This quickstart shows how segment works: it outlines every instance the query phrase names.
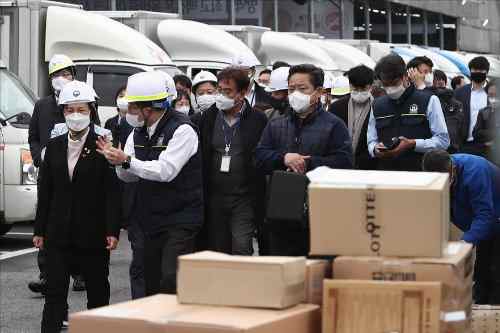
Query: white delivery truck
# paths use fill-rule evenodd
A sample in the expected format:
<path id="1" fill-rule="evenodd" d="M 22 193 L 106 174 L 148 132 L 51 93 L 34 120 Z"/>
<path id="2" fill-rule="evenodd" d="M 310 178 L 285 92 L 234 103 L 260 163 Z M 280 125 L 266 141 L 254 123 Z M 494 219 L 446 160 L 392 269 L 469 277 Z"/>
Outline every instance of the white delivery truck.
<path id="1" fill-rule="evenodd" d="M 87 81 L 93 85 L 100 98 L 99 102 L 101 121 L 105 120 L 116 113 L 114 97 L 117 89 L 126 83 L 127 76 L 142 71 L 162 70 L 172 74 L 179 72 L 168 56 L 159 46 L 137 31 L 109 18 L 82 10 L 80 7 L 52 1 L 32 0 L 28 1 L 0 1 L 0 17 L 4 23 L 0 25 L 1 47 L 0 54 L 6 57 L 7 67 L 41 97 L 49 93 L 47 64 L 54 54 L 60 53 L 68 55 L 75 62 L 77 70 L 77 79 Z M 8 40 L 4 42 L 4 36 L 8 36 Z"/>
<path id="2" fill-rule="evenodd" d="M 157 28 L 158 38 L 165 51 L 168 53 L 175 65 L 189 76 L 194 77 L 200 70 L 207 70 L 215 73 L 233 63 L 233 61 L 239 57 L 244 57 L 251 60 L 255 63 L 260 63 L 251 49 L 240 40 L 228 33 L 215 27 L 199 22 L 187 20 L 176 20 L 165 20 L 160 23 Z"/>
<path id="3" fill-rule="evenodd" d="M 337 64 L 342 72 L 346 72 L 351 68 L 362 64 L 372 69 L 375 67 L 375 62 L 365 53 L 358 49 L 353 46 L 339 42 L 334 40 L 326 39 L 310 39 L 309 41 L 313 43 L 321 48 L 328 53 L 331 58 L 334 59 Z"/>
<path id="4" fill-rule="evenodd" d="M 0 236 L 8 232 L 12 226 L 16 222 L 33 220 L 37 195 L 36 183 L 37 179 L 37 171 L 33 164 L 28 143 L 28 128 L 36 97 L 30 89 L 26 86 L 12 73 L 8 71 L 0 59 Z"/>
<path id="5" fill-rule="evenodd" d="M 238 55 L 253 58 L 258 61 L 250 48 L 230 34 L 207 24 L 188 20 L 180 20 L 177 14 L 142 11 L 95 11 L 94 13 L 105 16 L 133 28 L 163 47 L 176 66 L 188 76 L 192 78 L 201 70 L 211 71 L 215 74 L 221 69 L 231 64 Z"/>
<path id="6" fill-rule="evenodd" d="M 252 49 L 264 66 L 270 66 L 277 61 L 284 61 L 292 65 L 307 63 L 315 64 L 334 76 L 339 76 L 341 72 L 335 61 L 321 48 L 305 38 L 298 36 L 301 35 L 310 38 L 321 38 L 319 34 L 274 32 L 267 28 L 256 27 L 252 26 L 236 26 L 222 25 L 217 27 L 230 33 L 242 41 Z"/>

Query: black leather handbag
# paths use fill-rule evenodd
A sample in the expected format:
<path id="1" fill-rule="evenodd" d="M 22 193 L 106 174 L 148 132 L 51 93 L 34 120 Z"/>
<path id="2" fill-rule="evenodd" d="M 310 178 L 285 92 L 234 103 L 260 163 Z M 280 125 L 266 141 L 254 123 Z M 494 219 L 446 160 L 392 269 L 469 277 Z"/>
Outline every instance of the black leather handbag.
<path id="1" fill-rule="evenodd" d="M 268 222 L 272 224 L 278 223 L 281 225 L 287 224 L 291 227 L 303 227 L 307 225 L 307 191 L 309 180 L 305 175 L 283 171 L 275 171 L 271 178 L 269 186 L 267 212 L 266 217 Z"/>

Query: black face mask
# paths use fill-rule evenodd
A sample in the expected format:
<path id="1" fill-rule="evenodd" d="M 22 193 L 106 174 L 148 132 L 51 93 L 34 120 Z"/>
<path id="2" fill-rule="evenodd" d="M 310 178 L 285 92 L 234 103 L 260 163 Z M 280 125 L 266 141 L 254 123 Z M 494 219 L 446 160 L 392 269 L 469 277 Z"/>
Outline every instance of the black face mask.
<path id="1" fill-rule="evenodd" d="M 288 105 L 288 100 L 287 98 L 281 99 L 279 99 L 272 97 L 270 99 L 270 104 L 274 109 L 278 110 L 283 111 L 288 108 L 289 104 Z"/>
<path id="2" fill-rule="evenodd" d="M 486 73 L 478 72 L 471 72 L 471 80 L 476 83 L 481 83 L 485 81 L 486 79 L 487 74 Z"/>

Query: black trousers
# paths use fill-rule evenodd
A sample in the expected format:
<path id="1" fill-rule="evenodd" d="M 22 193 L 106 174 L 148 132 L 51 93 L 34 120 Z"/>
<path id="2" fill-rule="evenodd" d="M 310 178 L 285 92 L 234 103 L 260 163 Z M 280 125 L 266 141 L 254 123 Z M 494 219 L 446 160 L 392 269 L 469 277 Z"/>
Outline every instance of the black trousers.
<path id="1" fill-rule="evenodd" d="M 67 300 L 70 278 L 70 273 L 75 263 L 78 263 L 82 275 L 86 282 L 87 296 L 87 308 L 90 309 L 107 305 L 109 304 L 110 294 L 110 287 L 108 279 L 109 271 L 109 251 L 105 249 L 94 250 L 63 248 L 57 248 L 51 247 L 46 250 L 46 266 L 47 290 L 43 312 L 42 326 L 41 333 L 48 333 L 59 332 L 67 310 Z"/>
<path id="2" fill-rule="evenodd" d="M 309 228 L 281 228 L 275 224 L 270 227 L 270 255 L 275 256 L 308 256 L 310 248 Z"/>
<path id="3" fill-rule="evenodd" d="M 193 225 L 172 225 L 165 231 L 160 234 L 154 235 L 146 235 L 144 246 L 144 266 L 145 288 L 146 297 L 160 293 L 171 294 L 176 294 L 177 283 L 176 282 L 178 256 L 194 252 L 196 236 L 201 226 Z"/>
<path id="4" fill-rule="evenodd" d="M 129 270 L 131 289 L 131 293 L 132 299 L 136 299 L 140 298 L 145 297 L 144 259 L 145 258 L 144 251 L 144 233 L 142 229 L 137 221 L 131 221 L 127 228 L 128 238 L 130 242 L 132 251 L 132 258 Z"/>
<path id="5" fill-rule="evenodd" d="M 476 304 L 489 304 L 500 305 L 500 235 L 495 235 L 493 238 L 480 242 L 476 249 L 476 258 L 474 276 L 474 296 Z"/>
<path id="6" fill-rule="evenodd" d="M 251 195 L 218 195 L 216 194 L 211 196 L 209 203 L 208 229 L 209 247 L 210 250 L 236 255 L 253 255 L 253 238 L 255 234 L 255 204 Z"/>

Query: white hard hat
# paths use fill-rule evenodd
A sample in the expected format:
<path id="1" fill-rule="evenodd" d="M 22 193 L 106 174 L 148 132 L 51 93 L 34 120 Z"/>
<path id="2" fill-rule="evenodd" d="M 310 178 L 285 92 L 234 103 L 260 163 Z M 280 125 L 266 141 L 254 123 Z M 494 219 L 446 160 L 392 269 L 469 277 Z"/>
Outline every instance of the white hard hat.
<path id="1" fill-rule="evenodd" d="M 216 76 L 212 73 L 208 71 L 201 71 L 197 74 L 196 74 L 192 82 L 192 90 L 195 91 L 197 86 L 202 83 L 207 82 L 212 82 L 216 85 L 218 81 Z"/>
<path id="2" fill-rule="evenodd" d="M 49 63 L 49 75 L 51 75 L 56 72 L 69 67 L 74 67 L 74 63 L 73 62 L 68 56 L 61 54 L 55 54 L 51 59 Z"/>
<path id="3" fill-rule="evenodd" d="M 335 79 L 331 73 L 325 72 L 324 80 L 323 89 L 332 89 L 334 86 L 334 81 Z"/>
<path id="4" fill-rule="evenodd" d="M 339 96 L 345 95 L 350 93 L 350 87 L 348 78 L 344 76 L 339 76 L 334 79 L 333 84 L 332 95 Z"/>
<path id="5" fill-rule="evenodd" d="M 64 105 L 78 103 L 86 103 L 95 102 L 96 98 L 96 94 L 93 88 L 84 82 L 75 80 L 66 84 L 62 89 L 59 95 L 58 104 L 60 105 Z"/>
<path id="6" fill-rule="evenodd" d="M 232 65 L 235 66 L 249 67 L 248 68 L 254 67 L 260 65 L 260 62 L 253 53 L 252 53 L 246 52 L 248 53 L 240 53 L 234 56 L 232 60 Z"/>
<path id="7" fill-rule="evenodd" d="M 267 92 L 270 92 L 284 90 L 288 90 L 288 79 L 289 75 L 290 67 L 281 67 L 276 69 L 271 72 L 270 81 L 269 85 L 266 89 Z"/>
<path id="8" fill-rule="evenodd" d="M 174 99 L 177 98 L 177 92 L 175 84 L 175 82 L 171 76 L 167 73 L 162 71 L 156 71 L 156 73 L 160 75 L 165 81 L 166 85 L 166 90 L 169 96 L 173 96 Z"/>
<path id="9" fill-rule="evenodd" d="M 141 72 L 133 75 L 128 78 L 127 87 L 127 93 L 126 98 L 129 103 L 137 102 L 154 101 L 165 99 L 169 96 L 166 89 L 165 79 L 163 75 L 159 75 L 155 72 Z"/>

